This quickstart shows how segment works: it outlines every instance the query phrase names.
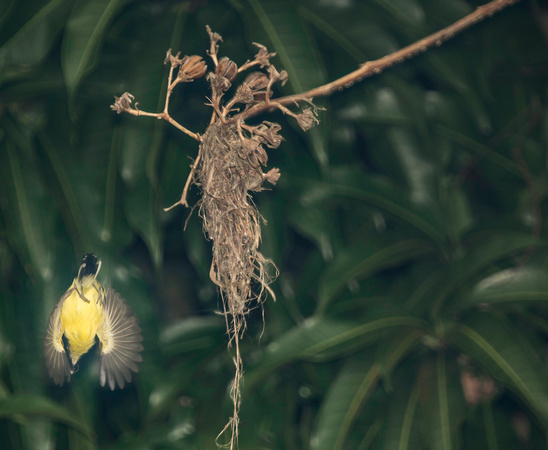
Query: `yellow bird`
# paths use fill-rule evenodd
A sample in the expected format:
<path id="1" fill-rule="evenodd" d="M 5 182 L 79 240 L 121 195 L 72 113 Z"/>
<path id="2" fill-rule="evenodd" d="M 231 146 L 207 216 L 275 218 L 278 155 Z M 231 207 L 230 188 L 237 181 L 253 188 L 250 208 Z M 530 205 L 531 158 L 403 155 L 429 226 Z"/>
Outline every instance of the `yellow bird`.
<path id="1" fill-rule="evenodd" d="M 138 372 L 138 363 L 142 361 L 140 353 L 143 349 L 141 332 L 137 319 L 123 298 L 110 287 L 105 288 L 96 279 L 102 263 L 94 254 L 86 254 L 83 258 L 78 274 L 70 287 L 61 298 L 51 314 L 44 342 L 44 351 L 47 368 L 55 383 L 62 386 L 65 380 L 69 381 L 79 359 L 94 346 L 96 335 L 101 345 L 100 380 L 101 386 L 108 385 L 112 391 L 117 387 L 123 388 L 126 382 L 131 382 L 133 372 Z M 63 335 L 68 345 L 64 344 Z"/>

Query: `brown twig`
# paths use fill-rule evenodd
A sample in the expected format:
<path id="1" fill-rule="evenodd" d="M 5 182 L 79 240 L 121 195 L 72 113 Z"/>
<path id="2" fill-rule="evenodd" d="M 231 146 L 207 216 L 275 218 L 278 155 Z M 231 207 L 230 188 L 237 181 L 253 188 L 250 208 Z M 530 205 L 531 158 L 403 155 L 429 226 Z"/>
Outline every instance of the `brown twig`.
<path id="1" fill-rule="evenodd" d="M 495 0 L 479 7 L 473 12 L 447 27 L 380 59 L 362 64 L 360 68 L 334 81 L 302 93 L 287 96 L 276 99 L 277 104 L 287 105 L 309 98 L 328 96 L 336 91 L 348 88 L 367 77 L 379 74 L 386 69 L 418 55 L 433 47 L 438 46 L 475 24 L 516 3 L 521 0 Z M 272 105 L 265 102 L 242 113 L 243 119 L 253 116 L 270 109 Z"/>
<path id="2" fill-rule="evenodd" d="M 181 197 L 177 202 L 170 206 L 166 208 L 164 208 L 164 212 L 170 211 L 170 210 L 179 205 L 185 207 L 189 207 L 187 200 L 188 191 L 192 182 L 194 178 L 195 173 L 201 158 L 201 151 L 199 151 L 195 161 L 191 166 L 191 170 L 187 178 Z"/>
<path id="3" fill-rule="evenodd" d="M 140 109 L 128 107 L 123 111 L 136 116 L 141 116 L 154 117 L 160 120 L 161 119 L 165 120 L 178 129 L 192 138 L 200 142 L 201 138 L 198 133 L 194 133 L 183 126 L 173 119 L 166 110 L 160 113 L 152 113 L 140 110 Z M 169 101 L 168 100 L 169 96 L 166 99 L 166 104 L 165 108 L 167 108 Z M 169 95 L 169 90 L 167 94 Z"/>
<path id="4" fill-rule="evenodd" d="M 187 135 L 200 142 L 202 137 L 198 134 L 192 132 L 180 124 L 171 117 L 168 111 L 170 98 L 175 86 L 181 82 L 191 82 L 205 75 L 207 67 L 202 58 L 196 55 L 179 58 L 180 53 L 174 56 L 169 48 L 164 63 L 170 65 L 170 69 L 168 79 L 166 97 L 162 113 L 152 113 L 140 110 L 137 103 L 132 107 L 134 96 L 126 91 L 121 97 L 115 97 L 115 102 L 110 108 L 119 114 L 125 112 L 137 116 L 143 116 L 152 117 L 165 120 Z M 179 68 L 176 78 L 173 80 L 174 69 Z"/>
<path id="5" fill-rule="evenodd" d="M 206 30 L 210 38 L 210 48 L 208 52 L 207 52 L 210 57 L 216 66 L 218 65 L 218 60 L 217 56 L 219 45 L 218 47 L 218 42 L 221 41 L 222 43 L 222 37 L 217 33 L 212 32 L 211 28 L 207 24 L 206 26 Z"/>

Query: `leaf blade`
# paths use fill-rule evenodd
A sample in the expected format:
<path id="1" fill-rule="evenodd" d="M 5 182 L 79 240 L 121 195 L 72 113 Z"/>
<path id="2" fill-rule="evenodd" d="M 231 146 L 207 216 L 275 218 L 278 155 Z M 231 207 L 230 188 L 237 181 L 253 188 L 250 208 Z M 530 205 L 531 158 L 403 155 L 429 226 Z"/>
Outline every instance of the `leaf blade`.
<path id="1" fill-rule="evenodd" d="M 46 398 L 39 396 L 27 394 L 18 394 L 0 398 L 0 417 L 15 419 L 19 416 L 44 416 L 56 421 L 64 423 L 90 438 L 94 438 L 94 433 L 88 424 L 84 421 L 82 417 L 75 417 L 73 412 L 69 411 Z"/>
<path id="2" fill-rule="evenodd" d="M 66 26 L 66 33 L 62 45 L 62 66 L 68 93 L 70 98 L 74 97 L 76 91 L 84 77 L 92 70 L 96 63 L 96 59 L 107 30 L 107 27 L 124 4 L 126 0 L 96 0 L 86 1 L 78 0 L 70 16 Z"/>
<path id="3" fill-rule="evenodd" d="M 341 254 L 326 271 L 322 276 L 318 292 L 318 309 L 320 313 L 324 312 L 329 304 L 348 281 L 355 278 L 363 279 L 387 268 L 392 267 L 416 257 L 431 253 L 434 249 L 423 240 L 417 239 L 410 239 L 387 243 L 379 248 L 371 243 L 356 246 Z"/>
<path id="4" fill-rule="evenodd" d="M 347 362 L 331 385 L 322 404 L 315 433 L 313 434 L 311 448 L 315 450 L 336 450 L 343 449 L 351 427 L 364 403 L 378 384 L 380 373 L 380 367 L 374 363 L 374 359 L 359 355 Z"/>
<path id="5" fill-rule="evenodd" d="M 382 336 L 382 332 L 407 326 L 417 328 L 421 328 L 425 326 L 424 322 L 412 316 L 396 315 L 387 315 L 387 316 L 365 322 L 346 321 L 323 317 L 315 317 L 308 319 L 301 324 L 289 330 L 276 341 L 269 345 L 254 368 L 247 371 L 246 387 L 250 387 L 276 368 L 295 360 L 311 358 L 336 349 L 343 354 L 346 348 L 356 349 L 355 341 L 359 340 L 359 346 L 364 347 L 374 342 Z M 328 356 L 333 357 L 332 352 Z"/>
<path id="6" fill-rule="evenodd" d="M 461 323 L 457 324 L 447 337 L 448 341 L 466 353 L 489 371 L 490 375 L 506 386 L 525 401 L 543 422 L 548 420 L 548 382 L 544 368 L 528 342 L 523 336 L 508 320 L 485 313 L 479 312 L 471 312 Z"/>

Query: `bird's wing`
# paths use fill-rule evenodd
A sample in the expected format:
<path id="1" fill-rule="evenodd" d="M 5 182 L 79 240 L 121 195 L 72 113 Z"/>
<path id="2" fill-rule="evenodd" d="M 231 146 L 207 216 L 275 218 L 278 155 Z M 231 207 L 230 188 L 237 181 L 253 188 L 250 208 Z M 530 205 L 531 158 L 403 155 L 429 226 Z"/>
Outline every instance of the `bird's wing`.
<path id="1" fill-rule="evenodd" d="M 44 352 L 46 365 L 49 373 L 55 383 L 62 386 L 65 380 L 70 381 L 71 373 L 71 367 L 62 339 L 64 330 L 61 323 L 61 312 L 62 306 L 66 298 L 73 292 L 70 288 L 61 298 L 54 309 L 50 317 L 44 342 Z"/>
<path id="2" fill-rule="evenodd" d="M 143 349 L 141 332 L 137 319 L 123 298 L 109 286 L 105 294 L 103 309 L 103 323 L 99 328 L 97 334 L 102 345 L 100 371 L 100 383 L 102 387 L 107 383 L 112 391 L 118 386 L 122 389 L 126 382 L 130 382 L 132 377 L 131 371 L 138 372 L 138 362 L 143 361 L 140 353 Z"/>

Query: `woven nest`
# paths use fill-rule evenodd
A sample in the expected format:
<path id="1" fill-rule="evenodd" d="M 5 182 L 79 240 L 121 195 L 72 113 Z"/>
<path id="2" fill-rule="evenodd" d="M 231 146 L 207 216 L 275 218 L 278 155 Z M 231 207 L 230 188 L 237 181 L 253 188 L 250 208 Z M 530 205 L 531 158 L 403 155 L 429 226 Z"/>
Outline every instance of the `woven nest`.
<path id="1" fill-rule="evenodd" d="M 265 177 L 259 166 L 258 161 L 254 160 L 241 138 L 236 126 L 223 123 L 214 123 L 208 128 L 202 138 L 201 147 L 201 160 L 196 173 L 196 184 L 200 186 L 202 191 L 199 214 L 203 220 L 204 231 L 212 243 L 212 260 L 210 277 L 219 287 L 224 300 L 225 313 L 232 314 L 233 320 L 232 335 L 240 333 L 245 325 L 245 317 L 251 308 L 255 307 L 260 301 L 272 278 L 269 274 L 276 270 L 271 261 L 264 258 L 258 250 L 261 239 L 261 225 L 264 221 L 252 200 L 250 191 L 260 190 Z"/>

